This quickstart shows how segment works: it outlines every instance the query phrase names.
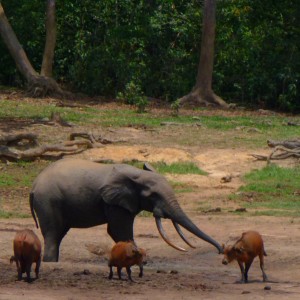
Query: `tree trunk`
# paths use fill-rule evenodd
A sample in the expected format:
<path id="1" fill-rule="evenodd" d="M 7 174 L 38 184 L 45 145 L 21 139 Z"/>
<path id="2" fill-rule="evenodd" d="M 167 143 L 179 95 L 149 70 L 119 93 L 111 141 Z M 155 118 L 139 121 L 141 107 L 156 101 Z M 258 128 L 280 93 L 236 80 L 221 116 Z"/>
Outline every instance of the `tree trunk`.
<path id="1" fill-rule="evenodd" d="M 204 3 L 203 17 L 202 36 L 201 49 L 200 60 L 198 68 L 198 72 L 195 86 L 189 94 L 185 96 L 180 99 L 180 103 L 182 104 L 186 103 L 196 105 L 204 105 L 208 106 L 211 105 L 216 106 L 227 107 L 226 102 L 214 93 L 212 89 L 212 76 L 213 72 L 214 50 L 215 35 L 216 19 L 216 0 L 205 0 Z"/>
<path id="2" fill-rule="evenodd" d="M 46 40 L 43 58 L 41 71 L 41 75 L 43 76 L 52 77 L 52 70 L 56 40 L 56 31 L 55 10 L 55 0 L 47 0 L 46 19 Z"/>
<path id="3" fill-rule="evenodd" d="M 20 72 L 24 77 L 27 83 L 28 87 L 29 94 L 35 97 L 43 97 L 49 95 L 62 96 L 66 93 L 59 87 L 55 80 L 49 77 L 41 76 L 35 71 L 30 62 L 24 50 L 18 40 L 5 14 L 5 13 L 2 5 L 0 1 L 0 34 L 11 55 L 15 62 L 17 67 Z"/>
<path id="4" fill-rule="evenodd" d="M 32 79 L 32 78 L 38 76 L 37 72 L 33 68 L 29 60 L 28 59 L 26 54 L 18 40 L 4 12 L 1 2 L 0 3 L 0 33 L 3 40 L 8 49 L 16 64 L 18 69 L 29 83 Z"/>

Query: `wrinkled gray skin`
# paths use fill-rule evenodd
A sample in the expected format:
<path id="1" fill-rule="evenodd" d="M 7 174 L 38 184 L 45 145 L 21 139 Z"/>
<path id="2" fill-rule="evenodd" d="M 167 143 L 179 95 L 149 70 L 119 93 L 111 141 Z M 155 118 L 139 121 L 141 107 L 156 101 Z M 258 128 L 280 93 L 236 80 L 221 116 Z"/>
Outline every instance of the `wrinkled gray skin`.
<path id="1" fill-rule="evenodd" d="M 115 242 L 133 240 L 133 225 L 135 216 L 142 210 L 152 212 L 155 218 L 167 218 L 180 225 L 195 235 L 213 245 L 222 253 L 223 249 L 219 244 L 196 227 L 180 208 L 172 189 L 164 177 L 146 167 L 147 170 L 142 170 L 129 165 L 121 164 L 103 165 L 85 160 L 73 159 L 62 159 L 50 165 L 40 173 L 34 182 L 30 197 L 31 212 L 38 227 L 34 212 L 37 216 L 44 240 L 44 261 L 58 261 L 59 255 L 59 248 L 61 241 L 70 228 L 85 228 L 107 223 L 107 232 Z"/>

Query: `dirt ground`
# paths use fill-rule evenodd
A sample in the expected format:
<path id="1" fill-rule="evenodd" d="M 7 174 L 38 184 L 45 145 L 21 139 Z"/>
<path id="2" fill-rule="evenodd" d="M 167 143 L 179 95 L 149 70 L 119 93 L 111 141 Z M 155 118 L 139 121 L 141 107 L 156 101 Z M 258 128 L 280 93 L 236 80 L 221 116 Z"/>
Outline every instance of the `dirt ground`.
<path id="1" fill-rule="evenodd" d="M 236 191 L 242 183 L 240 176 L 252 169 L 263 167 L 263 163 L 254 161 L 249 155 L 249 150 L 234 148 L 223 149 L 202 147 L 194 147 L 188 151 L 186 147 L 163 147 L 159 144 L 142 143 L 145 139 L 137 128 L 125 128 L 122 133 L 126 130 L 127 144 L 107 145 L 100 149 L 89 150 L 76 156 L 87 159 L 100 159 L 107 158 L 117 161 L 135 159 L 152 161 L 194 161 L 204 170 L 208 172 L 209 176 L 191 175 L 168 176 L 168 179 L 188 183 L 193 187 L 193 192 L 180 194 L 179 201 L 182 207 L 200 229 L 207 233 L 220 243 L 232 242 L 240 236 L 242 232 L 250 229 L 259 231 L 263 237 L 266 251 L 268 255 L 265 259 L 265 267 L 269 282 L 263 282 L 257 257 L 249 271 L 249 284 L 239 284 L 240 274 L 238 265 L 234 262 L 227 266 L 221 265 L 222 256 L 218 254 L 215 248 L 185 231 L 187 236 L 197 249 L 188 248 L 188 252 L 180 252 L 168 246 L 160 237 L 152 217 L 136 217 L 134 231 L 137 244 L 147 250 L 148 262 L 144 269 L 144 277 L 139 279 L 137 266 L 132 268 L 134 283 L 129 282 L 124 271 L 122 282 L 118 280 L 115 272 L 113 280 L 108 280 L 107 253 L 113 244 L 106 232 L 106 226 L 99 226 L 87 229 L 71 229 L 63 240 L 60 249 L 60 261 L 56 263 L 42 263 L 39 279 L 32 282 L 18 281 L 15 265 L 9 265 L 9 259 L 12 254 L 12 241 L 16 230 L 23 228 L 32 228 L 43 241 L 40 231 L 34 227 L 33 219 L 0 219 L 0 299 L 16 300 L 21 299 L 115 299 L 119 297 L 125 299 L 300 299 L 300 218 L 260 217 L 223 213 L 223 211 L 237 208 L 234 203 L 229 202 L 227 196 Z M 182 247 L 186 246 L 176 232 L 170 221 L 164 220 L 163 225 L 171 240 Z M 213 208 L 218 207 L 222 208 L 222 213 L 204 213 L 198 208 L 207 205 Z M 228 175 L 233 179 L 227 183 L 222 183 L 221 178 Z M 149 142 L 150 132 L 144 133 Z M 260 154 L 266 150 L 261 148 Z"/>

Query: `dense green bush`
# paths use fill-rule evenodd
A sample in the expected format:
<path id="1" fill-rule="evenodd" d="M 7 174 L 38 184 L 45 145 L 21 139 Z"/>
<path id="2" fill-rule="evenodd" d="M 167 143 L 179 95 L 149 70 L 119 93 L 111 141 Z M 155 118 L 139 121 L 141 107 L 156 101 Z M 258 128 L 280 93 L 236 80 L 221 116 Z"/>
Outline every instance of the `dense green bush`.
<path id="1" fill-rule="evenodd" d="M 74 91 L 79 91 L 93 95 L 97 94 L 114 97 L 132 81 L 141 88 L 144 95 L 173 101 L 189 92 L 194 84 L 199 60 L 202 16 L 202 1 L 164 0 L 152 1 L 133 0 L 79 1 L 56 0 L 57 10 L 58 34 L 54 68 L 56 79 Z M 217 1 L 217 34 L 215 52 L 214 80 L 213 89 L 227 101 L 253 105 L 259 105 L 293 111 L 300 109 L 299 95 L 300 62 L 298 41 L 300 37 L 297 14 L 300 7 L 299 1 L 295 0 L 274 1 L 244 0 Z M 45 2 L 35 0 L 29 1 L 3 0 L 2 4 L 11 23 L 24 48 L 35 68 L 39 71 L 42 58 L 45 36 L 44 20 L 45 12 Z M 20 84 L 20 77 L 16 71 L 15 66 L 4 45 L 0 42 L 0 84 Z"/>
<path id="2" fill-rule="evenodd" d="M 230 0 L 220 2 L 218 8 L 218 37 L 216 42 L 215 85 L 219 93 L 235 101 L 262 105 L 287 110 L 299 110 L 300 106 L 299 95 L 300 66 L 299 47 L 296 42 L 300 39 L 297 15 L 300 8 L 299 1 L 288 1 Z"/>

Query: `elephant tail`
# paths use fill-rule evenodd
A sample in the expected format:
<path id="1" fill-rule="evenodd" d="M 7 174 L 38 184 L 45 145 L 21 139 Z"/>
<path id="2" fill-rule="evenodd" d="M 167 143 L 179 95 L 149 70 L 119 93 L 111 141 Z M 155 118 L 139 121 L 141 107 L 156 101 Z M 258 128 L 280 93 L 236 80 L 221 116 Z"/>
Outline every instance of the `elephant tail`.
<path id="1" fill-rule="evenodd" d="M 33 205 L 34 195 L 35 194 L 31 192 L 30 194 L 29 201 L 31 212 L 33 218 L 35 222 L 37 228 L 39 228 L 38 224 L 34 210 Z"/>

